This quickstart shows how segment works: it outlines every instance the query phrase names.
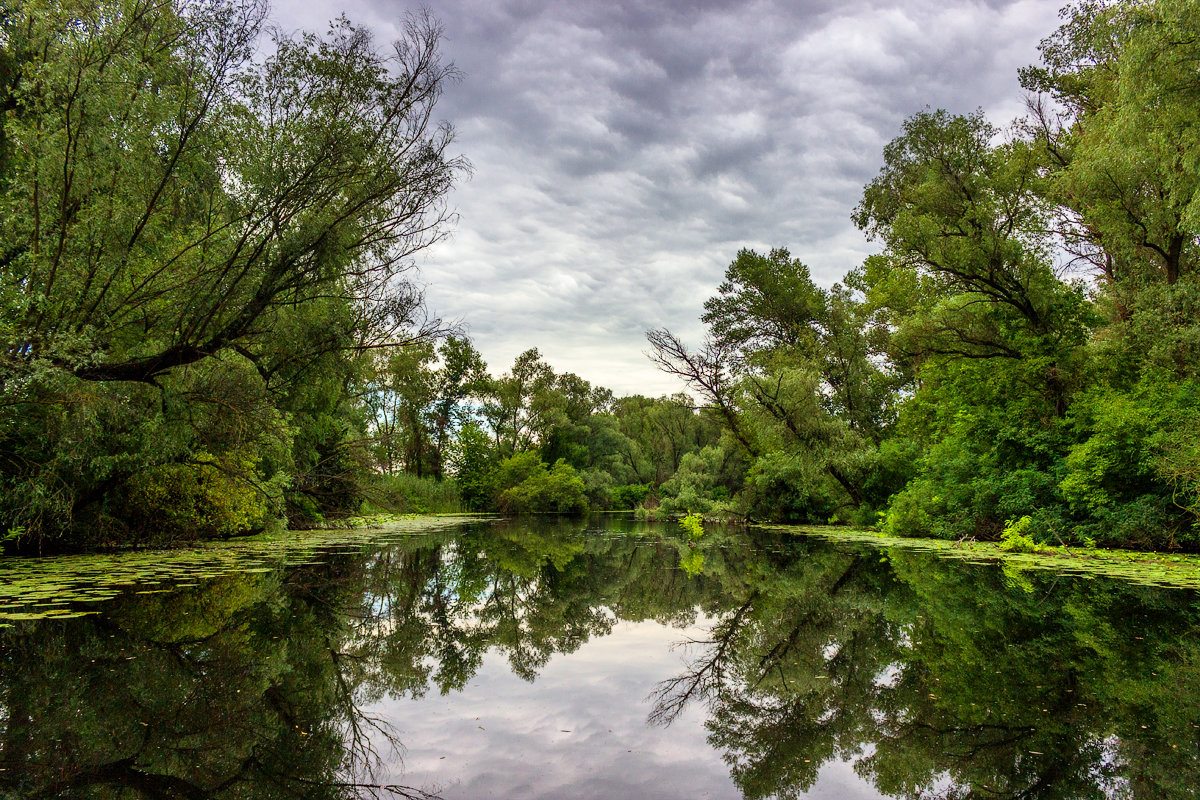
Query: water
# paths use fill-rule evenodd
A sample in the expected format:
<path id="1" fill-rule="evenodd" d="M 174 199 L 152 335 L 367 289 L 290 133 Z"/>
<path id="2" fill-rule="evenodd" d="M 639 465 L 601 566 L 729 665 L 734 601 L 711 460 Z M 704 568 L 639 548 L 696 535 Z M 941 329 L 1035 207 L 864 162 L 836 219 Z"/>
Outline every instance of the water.
<path id="1" fill-rule="evenodd" d="M 168 553 L 0 562 L 0 780 L 0 798 L 341 798 L 346 797 L 661 798 L 1192 798 L 1200 785 L 1200 599 L 1195 591 L 946 558 L 938 552 L 823 539 L 786 531 L 711 529 L 697 545 L 669 527 L 600 518 L 581 521 L 414 522 L 386 531 L 272 537 Z"/>

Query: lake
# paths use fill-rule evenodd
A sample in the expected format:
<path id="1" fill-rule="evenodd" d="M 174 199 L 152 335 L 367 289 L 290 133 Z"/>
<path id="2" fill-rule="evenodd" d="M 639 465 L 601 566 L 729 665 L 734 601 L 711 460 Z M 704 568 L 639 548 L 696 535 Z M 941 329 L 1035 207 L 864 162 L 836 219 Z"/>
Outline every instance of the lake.
<path id="1" fill-rule="evenodd" d="M 775 529 L 711 528 L 695 543 L 676 526 L 606 516 L 585 519 L 406 520 L 383 529 L 280 534 L 170 551 L 0 561 L 0 797 L 9 798 L 717 798 L 1193 798 L 1200 786 L 1200 596 L 1197 591 L 948 555 L 944 552 Z"/>

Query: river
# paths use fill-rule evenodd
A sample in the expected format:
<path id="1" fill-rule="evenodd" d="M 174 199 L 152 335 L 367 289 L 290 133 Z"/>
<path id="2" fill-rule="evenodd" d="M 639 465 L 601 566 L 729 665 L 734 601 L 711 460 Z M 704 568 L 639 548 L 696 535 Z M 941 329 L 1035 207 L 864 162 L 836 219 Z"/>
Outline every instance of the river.
<path id="1" fill-rule="evenodd" d="M 1200 784 L 1200 597 L 1194 589 L 1143 585 L 1118 577 L 1082 575 L 778 529 L 711 528 L 696 542 L 673 525 L 641 523 L 611 515 L 586 519 L 410 520 L 379 530 L 279 534 L 179 550 L 0 561 L 0 797 L 9 798 L 644 798 L 1193 798 Z"/>

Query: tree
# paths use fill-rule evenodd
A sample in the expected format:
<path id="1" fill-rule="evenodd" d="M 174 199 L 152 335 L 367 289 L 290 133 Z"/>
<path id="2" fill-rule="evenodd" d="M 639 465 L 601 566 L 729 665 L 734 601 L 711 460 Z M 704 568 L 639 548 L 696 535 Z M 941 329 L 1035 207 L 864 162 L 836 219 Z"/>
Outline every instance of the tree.
<path id="1" fill-rule="evenodd" d="M 707 301 L 702 319 L 709 327 L 708 338 L 700 351 L 693 351 L 667 330 L 647 334 L 654 351 L 651 356 L 664 370 L 683 377 L 710 406 L 753 462 L 742 501 L 757 515 L 825 521 L 841 507 L 874 508 L 886 500 L 887 481 L 877 481 L 876 450 L 893 418 L 896 395 L 906 378 L 885 367 L 882 349 L 886 336 L 869 325 L 864 306 L 851 290 L 838 285 L 827 291 L 816 286 L 806 266 L 780 247 L 765 255 L 742 249 L 728 268 L 717 295 Z"/>
<path id="2" fill-rule="evenodd" d="M 497 451 L 503 458 L 527 451 L 536 445 L 545 426 L 543 416 L 547 409 L 544 404 L 535 404 L 535 397 L 554 381 L 554 372 L 544 361 L 536 348 L 531 348 L 517 357 L 510 372 L 493 381 L 487 401 L 483 404 L 482 413 L 493 435 Z"/>
<path id="3" fill-rule="evenodd" d="M 436 349 L 432 342 L 425 341 L 381 352 L 362 399 L 371 417 L 370 424 L 378 465 L 385 472 L 391 474 L 402 471 L 421 477 L 441 478 L 453 432 L 470 417 L 463 402 L 487 391 L 489 381 L 484 362 L 469 340 L 460 336 L 448 336 Z"/>
<path id="4" fill-rule="evenodd" d="M 14 368 L 44 360 L 87 381 L 153 381 L 169 370 L 256 342 L 276 313 L 330 293 L 383 312 L 381 322 L 409 322 L 414 296 L 388 287 L 407 269 L 408 257 L 437 238 L 447 217 L 441 200 L 463 163 L 449 156 L 450 129 L 433 125 L 433 106 L 451 72 L 438 61 L 439 28 L 428 19 L 412 19 L 390 58 L 375 51 L 369 32 L 340 19 L 327 37 L 275 38 L 275 53 L 259 64 L 249 61 L 265 8 L 256 3 L 215 2 L 186 6 L 124 0 L 92 9 L 22 7 L 27 50 L 44 54 L 24 65 L 16 94 L 17 111 L 6 128 L 16 154 L 3 201 L 9 288 L 16 281 L 29 299 L 19 341 L 9 343 Z"/>
<path id="5" fill-rule="evenodd" d="M 721 427 L 708 415 L 696 409 L 692 398 L 682 392 L 668 397 L 654 398 L 635 396 L 616 399 L 613 412 L 622 438 L 622 461 L 627 467 L 630 482 L 659 486 L 678 470 L 685 455 L 717 442 Z"/>
<path id="6" fill-rule="evenodd" d="M 57 4 L 25 0 L 5 7 L 0 106 L 5 107 L 0 152 L 0 296 L 3 300 L 0 437 L 10 457 L 2 466 L 7 519 L 38 532 L 61 531 L 87 509 L 111 519 L 127 483 L 148 470 L 194 462 L 199 443 L 188 427 L 197 402 L 211 410 L 212 429 L 251 429 L 259 405 L 280 408 L 315 369 L 338 369 L 328 358 L 419 339 L 437 323 L 423 318 L 420 292 L 406 278 L 412 255 L 441 236 L 449 219 L 443 197 L 467 164 L 450 153 L 452 129 L 435 123 L 433 107 L 454 71 L 439 58 L 440 27 L 428 16 L 412 16 L 390 54 L 379 51 L 368 32 L 340 18 L 324 37 L 273 35 L 263 59 L 255 59 L 266 7 L 256 0 L 203 0 L 193 3 L 128 0 Z M 242 393 L 250 407 L 195 391 L 196 385 L 241 370 L 249 364 L 261 389 Z M 353 433 L 354 423 L 332 423 L 320 463 L 333 453 L 346 464 L 340 443 Z M 282 418 L 269 428 L 276 437 L 288 438 Z M 271 475 L 243 473 L 240 478 L 259 485 Z"/>
<path id="7" fill-rule="evenodd" d="M 449 453 L 448 463 L 458 484 L 460 496 L 467 509 L 474 511 L 491 510 L 496 494 L 494 475 L 496 457 L 489 438 L 475 420 L 468 420 L 459 429 Z"/>
<path id="8" fill-rule="evenodd" d="M 1200 162 L 1196 101 L 1200 91 L 1193 66 L 1198 53 L 1194 5 L 1176 0 L 1149 2 L 1083 2 L 1069 8 L 1064 25 L 1041 44 L 1043 65 L 1022 70 L 1022 85 L 1039 96 L 1033 100 L 1030 133 L 1046 150 L 1049 173 L 1048 196 L 1058 203 L 1064 235 L 1074 250 L 1112 290 L 1123 295 L 1145 281 L 1174 284 L 1197 267 L 1198 246 L 1197 166 Z"/>

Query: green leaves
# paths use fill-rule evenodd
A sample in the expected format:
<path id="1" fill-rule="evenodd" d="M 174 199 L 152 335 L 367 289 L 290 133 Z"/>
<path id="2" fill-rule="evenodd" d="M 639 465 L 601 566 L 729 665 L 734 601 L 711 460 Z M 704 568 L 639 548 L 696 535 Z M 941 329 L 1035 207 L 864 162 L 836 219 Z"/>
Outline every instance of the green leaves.
<path id="1" fill-rule="evenodd" d="M 439 61 L 439 27 L 428 15 L 409 18 L 396 48 L 379 48 L 368 31 L 339 19 L 324 36 L 275 37 L 256 59 L 265 5 L 257 0 L 203 0 L 188 3 L 111 0 L 88 4 L 33 1 L 7 6 L 0 21 L 6 45 L 0 57 L 0 338 L 6 355 L 0 362 L 0 439 L 15 456 L 0 467 L 6 497 L 0 510 L 37 536 L 100 526 L 113 535 L 154 507 L 134 508 L 149 488 L 222 464 L 230 495 L 266 492 L 262 507 L 275 513 L 281 485 L 289 472 L 310 502 L 343 513 L 356 503 L 350 442 L 362 432 L 350 399 L 363 353 L 428 337 L 439 325 L 423 315 L 421 292 L 405 279 L 412 255 L 442 235 L 449 220 L 443 197 L 467 163 L 449 151 L 454 132 L 433 119 L 433 107 L 454 70 Z M 262 515 L 234 513 L 244 527 Z M 278 442 L 300 431 L 298 447 Z"/>

